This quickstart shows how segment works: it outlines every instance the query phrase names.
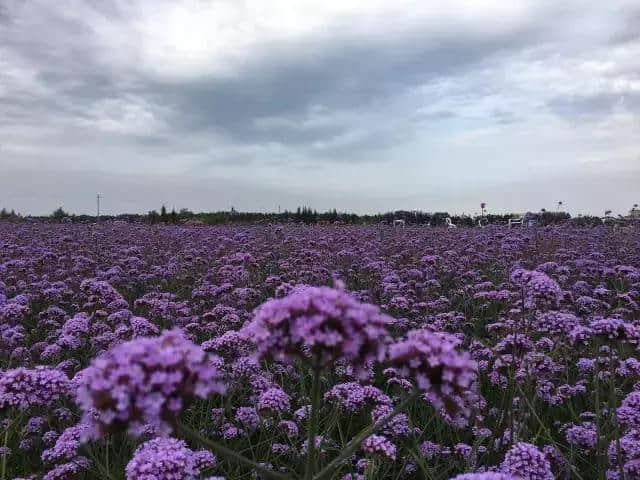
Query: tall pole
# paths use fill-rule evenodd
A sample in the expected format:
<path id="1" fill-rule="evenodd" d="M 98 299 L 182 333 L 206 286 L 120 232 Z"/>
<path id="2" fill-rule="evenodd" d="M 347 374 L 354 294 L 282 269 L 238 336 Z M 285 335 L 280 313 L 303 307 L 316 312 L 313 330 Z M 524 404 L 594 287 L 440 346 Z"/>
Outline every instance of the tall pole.
<path id="1" fill-rule="evenodd" d="M 97 205 L 97 220 L 99 223 L 100 215 L 100 196 L 99 192 L 96 197 Z"/>

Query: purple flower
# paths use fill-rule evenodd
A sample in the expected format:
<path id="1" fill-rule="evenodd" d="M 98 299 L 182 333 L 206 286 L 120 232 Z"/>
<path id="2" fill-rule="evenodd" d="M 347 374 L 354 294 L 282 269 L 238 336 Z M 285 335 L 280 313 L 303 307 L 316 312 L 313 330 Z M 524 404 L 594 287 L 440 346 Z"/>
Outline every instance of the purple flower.
<path id="1" fill-rule="evenodd" d="M 71 383 L 67 376 L 59 370 L 40 366 L 33 369 L 17 368 L 0 372 L 0 409 L 11 407 L 16 407 L 23 410 L 33 406 L 49 406 L 59 399 L 71 393 Z"/>
<path id="2" fill-rule="evenodd" d="M 640 337 L 640 328 L 630 323 L 624 321 L 618 318 L 598 318 L 591 321 L 588 325 L 594 334 L 611 340 L 627 341 L 630 343 L 637 344 Z"/>
<path id="3" fill-rule="evenodd" d="M 159 437 L 146 442 L 139 446 L 134 453 L 125 470 L 127 480 L 193 480 L 200 474 L 201 465 L 207 468 L 214 465 L 215 461 L 212 456 L 203 457 L 201 453 L 195 453 L 187 447 L 184 441 L 169 437 L 167 438 Z"/>
<path id="4" fill-rule="evenodd" d="M 81 444 L 81 438 L 83 435 L 89 428 L 86 424 L 79 424 L 65 429 L 57 438 L 55 444 L 52 448 L 43 451 L 41 457 L 44 462 L 50 462 L 48 463 L 58 462 L 62 460 L 66 461 L 75 458 L 78 453 L 78 449 Z"/>
<path id="5" fill-rule="evenodd" d="M 521 480 L 520 477 L 513 476 L 508 474 L 496 472 L 483 472 L 479 473 L 470 473 L 458 475 L 449 480 Z"/>
<path id="6" fill-rule="evenodd" d="M 591 422 L 587 422 L 582 424 L 569 427 L 566 432 L 566 437 L 569 444 L 575 445 L 585 450 L 589 450 L 595 447 L 597 440 L 597 433 L 595 424 Z"/>
<path id="7" fill-rule="evenodd" d="M 33 417 L 28 420 L 27 425 L 21 430 L 25 434 L 40 434 L 43 428 L 46 423 L 46 419 L 42 417 Z"/>
<path id="8" fill-rule="evenodd" d="M 350 412 L 356 412 L 368 404 L 376 405 L 379 404 L 391 404 L 391 399 L 379 389 L 371 385 L 363 386 L 354 382 L 349 382 L 336 385 L 325 394 L 325 399 L 336 403 L 344 409 Z"/>
<path id="9" fill-rule="evenodd" d="M 324 367 L 337 360 L 349 361 L 359 374 L 366 371 L 366 365 L 383 360 L 386 342 L 389 336 L 385 327 L 391 318 L 380 312 L 376 306 L 359 302 L 344 291 L 323 287 L 306 287 L 297 289 L 287 297 L 268 301 L 257 308 L 253 321 L 245 328 L 246 335 L 255 342 L 259 357 L 269 357 L 291 364 L 296 358 L 307 357 L 302 353 L 307 349 L 316 365 Z"/>
<path id="10" fill-rule="evenodd" d="M 510 279 L 512 283 L 522 288 L 525 294 L 529 299 L 538 300 L 543 300 L 555 302 L 561 294 L 561 290 L 557 282 L 543 272 L 526 270 L 521 268 L 516 268 L 511 274 Z"/>
<path id="11" fill-rule="evenodd" d="M 284 432 L 288 437 L 293 438 L 298 436 L 299 430 L 297 425 L 295 422 L 288 420 L 283 420 L 278 423 L 278 428 Z"/>
<path id="12" fill-rule="evenodd" d="M 636 428 L 640 429 L 640 391 L 635 391 L 628 394 L 623 401 L 621 405 L 617 410 L 617 413 L 620 423 L 629 428 Z"/>
<path id="13" fill-rule="evenodd" d="M 520 442 L 511 447 L 509 451 L 506 453 L 505 458 L 500 468 L 502 472 L 522 480 L 555 480 L 554 476 L 551 470 L 551 466 L 545 455 L 536 446 L 524 442 Z"/>
<path id="14" fill-rule="evenodd" d="M 280 388 L 275 387 L 268 389 L 261 394 L 258 401 L 258 410 L 262 412 L 276 412 L 280 413 L 287 412 L 291 409 L 289 396 Z"/>
<path id="15" fill-rule="evenodd" d="M 51 469 L 43 476 L 43 480 L 68 480 L 78 475 L 90 467 L 90 463 L 88 459 L 84 457 L 76 457 L 76 458 L 66 463 L 58 465 Z"/>
<path id="16" fill-rule="evenodd" d="M 213 468 L 218 464 L 217 459 L 210 451 L 206 450 L 198 450 L 193 453 L 194 462 L 196 467 L 199 471 L 206 470 Z"/>
<path id="17" fill-rule="evenodd" d="M 256 409 L 252 407 L 238 407 L 236 411 L 235 418 L 236 421 L 246 428 L 250 430 L 255 430 L 259 426 L 260 420 L 259 416 Z"/>
<path id="18" fill-rule="evenodd" d="M 420 455 L 425 458 L 429 460 L 433 459 L 437 455 L 439 455 L 442 450 L 442 446 L 436 443 L 429 441 L 424 441 L 420 446 Z"/>
<path id="19" fill-rule="evenodd" d="M 396 460 L 396 446 L 384 436 L 374 434 L 366 438 L 363 442 L 361 447 L 366 453 L 375 454 L 379 454 L 392 460 Z"/>
<path id="20" fill-rule="evenodd" d="M 167 434 L 171 429 L 170 422 L 194 397 L 205 398 L 213 393 L 223 394 L 225 390 L 218 368 L 202 349 L 185 338 L 180 329 L 163 332 L 160 337 L 136 339 L 117 346 L 93 361 L 80 377 L 77 398 L 84 411 L 83 421 L 94 428 L 90 435 L 96 437 L 106 432 L 128 428 L 129 432 L 135 435 L 139 434 L 147 424 L 153 425 L 160 434 Z"/>
<path id="21" fill-rule="evenodd" d="M 456 349 L 460 342 L 453 335 L 442 332 L 433 332 L 426 330 L 413 330 L 408 333 L 407 337 L 389 346 L 389 361 L 397 370 L 400 375 L 415 380 L 417 388 L 425 393 L 425 397 L 438 408 L 442 408 L 451 415 L 455 415 L 469 408 L 460 400 L 470 389 L 476 377 L 476 371 L 477 365 L 467 352 L 460 352 Z"/>

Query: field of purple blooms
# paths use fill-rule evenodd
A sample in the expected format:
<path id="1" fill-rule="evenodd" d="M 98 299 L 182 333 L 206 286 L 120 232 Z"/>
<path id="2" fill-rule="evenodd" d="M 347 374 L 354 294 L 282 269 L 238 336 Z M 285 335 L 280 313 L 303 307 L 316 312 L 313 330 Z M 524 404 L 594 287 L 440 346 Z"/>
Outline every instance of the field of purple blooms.
<path id="1" fill-rule="evenodd" d="M 345 480 L 376 479 L 483 480 L 640 479 L 640 230 L 565 226 L 508 230 L 502 227 L 462 229 L 278 225 L 202 227 L 156 226 L 104 222 L 98 225 L 0 223 L 0 479 L 106 479 L 115 480 L 264 479 Z"/>

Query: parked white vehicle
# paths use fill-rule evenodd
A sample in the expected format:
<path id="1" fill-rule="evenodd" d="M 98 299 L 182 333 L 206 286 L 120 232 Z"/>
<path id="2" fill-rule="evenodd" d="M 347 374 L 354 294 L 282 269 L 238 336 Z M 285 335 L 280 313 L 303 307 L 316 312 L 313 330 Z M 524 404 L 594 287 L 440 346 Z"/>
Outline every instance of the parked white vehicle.
<path id="1" fill-rule="evenodd" d="M 510 218 L 508 222 L 509 229 L 513 226 L 517 226 L 524 227 L 524 226 L 531 227 L 537 225 L 538 221 L 538 217 L 535 213 L 528 212 L 520 217 Z"/>

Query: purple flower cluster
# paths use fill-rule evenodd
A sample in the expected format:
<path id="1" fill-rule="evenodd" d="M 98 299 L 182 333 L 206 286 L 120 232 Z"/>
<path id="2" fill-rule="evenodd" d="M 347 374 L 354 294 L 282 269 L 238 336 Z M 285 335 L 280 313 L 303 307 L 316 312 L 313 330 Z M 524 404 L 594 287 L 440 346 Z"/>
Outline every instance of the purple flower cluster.
<path id="1" fill-rule="evenodd" d="M 126 467 L 126 480 L 155 480 L 159 479 L 170 480 L 192 480 L 199 476 L 202 470 L 206 470 L 213 467 L 216 463 L 215 457 L 206 451 L 194 452 L 187 447 L 184 441 L 169 437 L 167 438 L 159 437 L 146 442 L 139 446 Z"/>
<path id="2" fill-rule="evenodd" d="M 303 352 L 308 351 L 312 361 L 319 366 L 329 366 L 332 362 L 340 360 L 348 362 L 361 373 L 365 373 L 367 366 L 384 358 L 386 342 L 389 337 L 386 327 L 391 319 L 380 312 L 377 306 L 361 303 L 344 291 L 323 287 L 303 287 L 296 290 L 285 298 L 272 300 L 265 303 L 256 310 L 254 319 L 243 331 L 255 342 L 258 354 L 261 358 L 270 357 L 278 361 L 289 363 L 298 358 L 304 357 Z"/>
<path id="3" fill-rule="evenodd" d="M 587 422 L 580 425 L 574 425 L 569 427 L 566 431 L 567 442 L 580 448 L 586 450 L 590 450 L 595 447 L 597 440 L 597 434 L 596 425 L 591 422 Z"/>
<path id="4" fill-rule="evenodd" d="M 392 460 L 396 460 L 396 446 L 384 436 L 374 434 L 368 437 L 363 441 L 362 446 L 363 451 L 370 454 L 377 454 Z"/>
<path id="5" fill-rule="evenodd" d="M 633 391 L 627 395 L 620 406 L 617 411 L 619 422 L 628 428 L 635 428 L 640 429 L 640 391 Z"/>
<path id="6" fill-rule="evenodd" d="M 216 366 L 203 350 L 185 338 L 180 330 L 165 331 L 160 337 L 133 340 L 117 346 L 97 359 L 82 373 L 77 395 L 78 401 L 85 412 L 83 421 L 93 427 L 91 436 L 99 436 L 106 432 L 127 428 L 134 435 L 140 434 L 147 425 L 152 425 L 159 433 L 168 434 L 171 430 L 170 421 L 196 397 L 205 398 L 214 393 L 225 393 L 225 387 L 221 380 L 221 374 Z"/>
<path id="7" fill-rule="evenodd" d="M 560 294 L 561 290 L 557 282 L 544 273 L 539 271 L 531 271 L 520 268 L 516 268 L 511 274 L 510 278 L 511 282 L 521 288 L 529 299 L 538 300 L 543 300 L 552 302 L 556 302 Z"/>
<path id="8" fill-rule="evenodd" d="M 347 382 L 333 386 L 325 395 L 325 399 L 334 402 L 347 411 L 351 412 L 355 412 L 361 409 L 366 405 L 391 405 L 391 399 L 378 388 L 372 385 L 362 385 L 355 382 Z"/>
<path id="9" fill-rule="evenodd" d="M 449 480 L 520 480 L 521 477 L 510 475 L 504 473 L 496 472 L 483 472 L 479 473 L 472 473 L 457 475 Z"/>
<path id="10" fill-rule="evenodd" d="M 162 439 L 178 421 L 189 425 L 203 437 L 222 444 L 288 476 L 298 477 L 304 467 L 311 413 L 309 387 L 316 369 L 323 394 L 315 440 L 324 466 L 340 455 L 353 435 L 406 405 L 343 461 L 334 478 L 423 478 L 425 462 L 435 477 L 475 480 L 600 478 L 633 480 L 640 477 L 640 363 L 637 359 L 640 321 L 640 229 L 562 225 L 511 229 L 499 227 L 445 229 L 408 226 L 401 231 L 385 225 L 235 225 L 213 226 L 153 225 L 105 221 L 98 225 L 0 221 L 0 398 L 8 444 L 0 452 L 7 464 L 7 478 L 64 479 L 103 477 L 105 465 L 116 479 L 129 459 L 132 476 L 199 478 L 208 476 L 215 460 L 207 451 L 192 452 L 180 439 Z M 232 466 L 225 458 L 223 467 L 230 477 L 261 477 L 248 466 Z M 138 434 L 138 441 L 157 440 L 134 454 L 133 445 L 118 429 Z M 86 439 L 108 433 L 85 448 L 96 460 L 81 457 Z M 533 446 L 545 431 L 553 433 L 553 444 Z M 226 387 L 225 399 L 209 394 L 221 392 Z"/>
<path id="11" fill-rule="evenodd" d="M 257 407 L 259 411 L 281 413 L 289 411 L 291 407 L 290 402 L 290 398 L 281 388 L 274 387 L 266 390 L 260 395 Z"/>
<path id="12" fill-rule="evenodd" d="M 80 423 L 64 430 L 57 438 L 54 447 L 44 450 L 41 456 L 44 462 L 52 463 L 62 461 L 70 460 L 76 457 L 84 434 L 90 429 L 86 424 Z"/>
<path id="13" fill-rule="evenodd" d="M 405 338 L 389 346 L 389 361 L 397 370 L 399 374 L 414 381 L 417 387 L 433 405 L 451 414 L 468 410 L 469 406 L 464 403 L 463 398 L 465 394 L 471 387 L 476 378 L 476 371 L 477 365 L 468 353 L 458 351 L 459 340 L 451 334 L 440 332 L 433 332 L 425 329 L 410 331 Z"/>
<path id="14" fill-rule="evenodd" d="M 18 368 L 0 372 L 0 409 L 14 407 L 23 410 L 35 406 L 48 406 L 71 393 L 71 384 L 67 376 L 59 370 L 40 366 L 34 369 Z"/>
<path id="15" fill-rule="evenodd" d="M 522 480 L 556 480 L 551 469 L 551 465 L 544 453 L 540 451 L 537 447 L 529 443 L 519 442 L 509 449 L 500 468 L 502 472 Z"/>

